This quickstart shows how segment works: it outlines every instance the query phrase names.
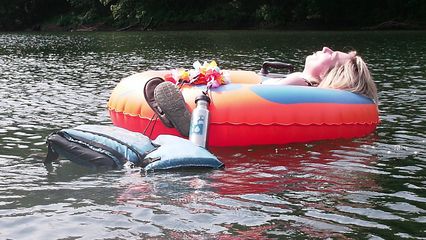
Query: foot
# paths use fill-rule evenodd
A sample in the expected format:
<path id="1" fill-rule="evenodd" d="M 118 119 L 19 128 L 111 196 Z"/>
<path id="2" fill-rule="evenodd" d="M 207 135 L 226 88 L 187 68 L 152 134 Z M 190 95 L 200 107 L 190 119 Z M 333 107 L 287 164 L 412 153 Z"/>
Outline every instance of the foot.
<path id="1" fill-rule="evenodd" d="M 163 82 L 156 87 L 154 91 L 154 98 L 158 105 L 164 113 L 166 117 L 173 125 L 179 132 L 182 136 L 188 137 L 190 125 L 191 115 L 188 109 L 187 109 L 185 101 L 181 93 L 178 89 L 173 83 L 169 82 Z"/>

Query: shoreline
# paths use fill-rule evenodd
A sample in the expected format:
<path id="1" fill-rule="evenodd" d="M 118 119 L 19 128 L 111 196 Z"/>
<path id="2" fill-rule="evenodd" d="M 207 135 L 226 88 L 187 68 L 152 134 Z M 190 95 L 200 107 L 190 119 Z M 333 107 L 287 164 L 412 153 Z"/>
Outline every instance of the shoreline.
<path id="1" fill-rule="evenodd" d="M 76 26 L 62 26 L 55 24 L 48 23 L 44 24 L 37 24 L 31 27 L 32 28 L 10 30 L 0 29 L 0 32 L 134 32 L 157 31 L 188 31 L 231 30 L 278 31 L 426 31 L 426 25 L 418 23 L 412 23 L 392 21 L 386 21 L 373 26 L 357 27 L 327 26 L 322 24 L 300 23 L 292 23 L 285 26 L 246 26 L 234 27 L 226 26 L 223 24 L 183 24 L 173 24 L 154 26 L 137 24 L 124 27 L 115 27 L 101 22 L 89 24 L 83 24 Z"/>

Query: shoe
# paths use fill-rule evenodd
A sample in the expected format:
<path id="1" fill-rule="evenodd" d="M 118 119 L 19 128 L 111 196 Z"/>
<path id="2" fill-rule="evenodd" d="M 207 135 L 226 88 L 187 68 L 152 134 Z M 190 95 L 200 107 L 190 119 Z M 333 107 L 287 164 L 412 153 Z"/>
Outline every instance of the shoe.
<path id="1" fill-rule="evenodd" d="M 173 83 L 169 82 L 164 82 L 159 84 L 154 90 L 154 98 L 156 102 L 165 116 L 179 132 L 182 136 L 187 137 L 189 136 L 189 131 L 191 118 L 191 114 L 187 108 L 185 101 L 181 93 L 177 87 Z"/>
<path id="2" fill-rule="evenodd" d="M 169 128 L 173 128 L 173 124 L 168 120 L 164 113 L 158 105 L 154 97 L 154 91 L 157 86 L 162 83 L 166 81 L 159 77 L 155 77 L 147 81 L 144 87 L 144 95 L 146 100 L 148 104 L 151 108 L 156 114 L 164 125 Z"/>

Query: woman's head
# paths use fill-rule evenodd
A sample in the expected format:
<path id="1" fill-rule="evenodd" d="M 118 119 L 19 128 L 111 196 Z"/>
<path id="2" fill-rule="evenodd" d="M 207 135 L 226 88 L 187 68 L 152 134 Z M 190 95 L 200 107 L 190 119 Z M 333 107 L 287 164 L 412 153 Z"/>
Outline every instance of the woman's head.
<path id="1" fill-rule="evenodd" d="M 372 99 L 377 103 L 377 91 L 376 86 L 370 74 L 370 72 L 366 64 L 361 57 L 357 55 L 356 51 L 352 51 L 347 53 L 331 50 L 330 48 L 324 47 L 322 51 L 319 51 L 311 55 L 306 58 L 305 67 L 303 74 L 315 79 L 319 82 L 319 87 L 330 88 L 345 90 L 364 95 Z"/>
<path id="2" fill-rule="evenodd" d="M 342 65 L 337 65 L 331 69 L 324 77 L 320 83 L 318 87 L 338 89 L 349 91 L 363 95 L 373 99 L 375 103 L 378 103 L 377 89 L 366 63 L 365 63 L 361 57 L 356 55 L 356 52 L 351 52 L 354 56 L 347 61 Z"/>
<path id="3" fill-rule="evenodd" d="M 334 51 L 327 47 L 323 47 L 321 51 L 314 52 L 313 54 L 306 57 L 305 66 L 303 71 L 304 75 L 319 82 L 325 77 L 325 76 L 333 67 L 342 65 L 350 59 L 356 55 L 352 52 L 346 53 L 338 51 Z"/>

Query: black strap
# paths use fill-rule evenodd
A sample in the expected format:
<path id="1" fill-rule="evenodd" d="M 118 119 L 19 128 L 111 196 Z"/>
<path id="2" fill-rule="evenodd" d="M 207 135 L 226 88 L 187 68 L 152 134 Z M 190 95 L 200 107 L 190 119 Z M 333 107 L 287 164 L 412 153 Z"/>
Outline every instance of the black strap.
<path id="1" fill-rule="evenodd" d="M 154 158 L 146 158 L 141 162 L 137 165 L 139 166 L 143 168 L 144 168 L 151 163 L 155 162 L 162 159 L 160 158 L 162 157 L 158 157 Z"/>
<path id="2" fill-rule="evenodd" d="M 49 164 L 58 159 L 59 156 L 57 152 L 54 151 L 49 141 L 48 143 L 48 151 L 46 157 L 44 161 L 44 164 Z"/>
<path id="3" fill-rule="evenodd" d="M 155 112 L 152 117 L 150 119 L 148 123 L 143 132 L 143 134 L 149 137 L 151 137 L 153 131 L 155 127 L 158 117 L 158 116 Z M 150 132 L 149 130 L 149 133 L 147 133 L 147 131 L 151 126 Z M 152 123 L 152 127 L 151 125 Z"/>

